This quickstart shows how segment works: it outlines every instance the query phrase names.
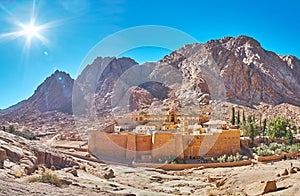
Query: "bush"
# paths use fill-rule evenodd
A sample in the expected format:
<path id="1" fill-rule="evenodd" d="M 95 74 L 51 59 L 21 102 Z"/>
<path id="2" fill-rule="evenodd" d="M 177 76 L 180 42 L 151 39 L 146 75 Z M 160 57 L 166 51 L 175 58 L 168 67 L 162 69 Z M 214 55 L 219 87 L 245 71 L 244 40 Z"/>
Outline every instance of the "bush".
<path id="1" fill-rule="evenodd" d="M 29 182 L 39 182 L 52 184 L 58 187 L 61 187 L 63 184 L 61 180 L 60 180 L 56 174 L 53 174 L 49 172 L 45 172 L 47 173 L 43 173 L 41 176 L 35 177 L 33 177 L 29 179 Z"/>
<path id="2" fill-rule="evenodd" d="M 231 154 L 229 157 L 228 155 L 227 161 L 229 162 L 233 162 L 234 160 L 234 158 Z"/>
<path id="3" fill-rule="evenodd" d="M 280 155 L 282 153 L 282 149 L 279 148 L 275 150 L 274 153 L 278 155 Z"/>
<path id="4" fill-rule="evenodd" d="M 246 156 L 242 156 L 242 160 L 248 160 L 248 157 Z"/>
<path id="5" fill-rule="evenodd" d="M 299 144 L 295 144 L 291 146 L 289 150 L 289 152 L 298 152 L 300 149 L 300 145 Z"/>
<path id="6" fill-rule="evenodd" d="M 291 145 L 280 144 L 278 143 L 273 142 L 272 144 L 271 142 L 269 146 L 268 146 L 264 144 L 260 144 L 262 145 L 258 147 L 254 147 L 253 150 L 258 156 L 268 156 L 276 154 L 281 154 L 285 152 L 296 152 L 300 150 L 300 143 L 295 144 Z"/>
<path id="7" fill-rule="evenodd" d="M 284 145 L 280 144 L 273 142 L 275 143 L 270 143 L 269 147 L 271 150 L 275 150 L 279 148 L 280 148 L 280 149 L 284 147 Z"/>
<path id="8" fill-rule="evenodd" d="M 226 154 L 223 155 L 218 158 L 217 157 L 217 161 L 220 163 L 229 162 L 234 162 L 243 160 L 247 160 L 248 158 L 247 156 L 243 156 L 238 153 L 235 154 L 237 155 L 231 155 L 227 156 Z M 214 159 L 212 158 L 211 160 L 213 161 Z"/>
<path id="9" fill-rule="evenodd" d="M 156 159 L 158 160 L 154 161 L 158 163 L 171 164 L 181 164 L 185 163 L 185 160 L 183 159 L 177 158 L 174 156 L 171 155 L 166 157 L 160 157 Z"/>
<path id="10" fill-rule="evenodd" d="M 22 137 L 26 139 L 33 140 L 37 139 L 36 138 L 34 135 L 28 134 L 22 132 L 16 131 L 13 125 L 10 125 L 8 129 L 8 132 L 15 135 Z"/>
<path id="11" fill-rule="evenodd" d="M 226 162 L 227 155 L 225 154 L 222 156 L 221 156 L 217 159 L 219 163 L 220 162 L 221 163 Z"/>
<path id="12" fill-rule="evenodd" d="M 274 155 L 274 151 L 272 151 L 269 149 L 260 149 L 257 151 L 257 155 L 260 156 L 267 156 Z"/>

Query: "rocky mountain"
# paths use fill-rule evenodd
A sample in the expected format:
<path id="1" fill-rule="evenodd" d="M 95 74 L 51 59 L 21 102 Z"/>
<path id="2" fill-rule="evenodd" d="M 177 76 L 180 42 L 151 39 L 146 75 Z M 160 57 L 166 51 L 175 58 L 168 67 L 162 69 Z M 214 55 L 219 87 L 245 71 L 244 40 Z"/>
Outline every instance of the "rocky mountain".
<path id="1" fill-rule="evenodd" d="M 261 102 L 276 105 L 282 103 L 287 103 L 300 106 L 300 80 L 299 78 L 300 60 L 293 56 L 282 56 L 270 51 L 264 50 L 258 42 L 252 38 L 245 36 L 240 36 L 236 38 L 229 37 L 218 40 L 213 40 L 203 44 L 195 44 L 187 45 L 175 52 L 181 56 L 185 56 L 188 58 L 178 64 L 183 73 L 187 73 L 189 78 L 193 78 L 189 82 L 196 86 L 199 79 L 198 74 L 203 74 L 205 79 L 207 79 L 207 71 L 204 66 L 210 66 L 214 65 L 220 75 L 225 86 L 226 96 L 230 101 L 250 106 L 259 104 Z M 208 59 L 214 62 L 203 62 Z M 205 74 L 200 72 L 204 70 Z M 200 67 L 200 71 L 196 70 Z"/>
<path id="2" fill-rule="evenodd" d="M 66 73 L 57 71 L 49 77 L 41 84 L 30 98 L 0 112 L 0 120 L 19 122 L 29 121 L 33 119 L 38 119 L 42 113 L 52 114 L 60 120 L 62 115 L 70 116 L 70 114 L 85 116 L 90 119 L 93 117 L 105 119 L 101 123 L 106 122 L 111 114 L 117 111 L 129 111 L 145 109 L 166 108 L 173 107 L 195 109 L 219 100 L 229 102 L 254 108 L 261 103 L 269 105 L 277 105 L 284 103 L 300 107 L 300 61 L 295 57 L 278 55 L 273 52 L 263 49 L 259 42 L 248 36 L 238 36 L 209 41 L 203 44 L 197 43 L 186 45 L 166 56 L 156 63 L 147 63 L 140 65 L 130 58 L 98 57 L 91 64 L 86 66 L 75 81 Z"/>
<path id="3" fill-rule="evenodd" d="M 29 98 L 5 110 L 2 110 L 0 114 L 0 119 L 2 120 L 4 119 L 8 121 L 25 121 L 28 119 L 32 119 L 32 116 L 39 116 L 50 112 L 55 111 L 67 114 L 72 114 L 72 92 L 74 81 L 67 73 L 60 71 L 55 71 L 51 76 L 47 77 L 43 83 L 36 89 L 33 95 Z"/>

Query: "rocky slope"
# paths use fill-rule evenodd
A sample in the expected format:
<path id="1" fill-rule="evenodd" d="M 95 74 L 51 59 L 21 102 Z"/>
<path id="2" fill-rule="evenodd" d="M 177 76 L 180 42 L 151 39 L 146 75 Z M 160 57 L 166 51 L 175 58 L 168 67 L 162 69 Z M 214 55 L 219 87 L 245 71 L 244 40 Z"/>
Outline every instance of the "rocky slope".
<path id="1" fill-rule="evenodd" d="M 176 52 L 188 58 L 181 62 L 180 61 L 179 66 L 184 73 L 187 73 L 190 78 L 195 78 L 190 80 L 191 84 L 196 85 L 199 79 L 196 74 L 203 74 L 205 79 L 210 79 L 206 76 L 210 73 L 205 69 L 213 67 L 221 76 L 225 86 L 226 93 L 226 97 L 231 101 L 250 106 L 263 102 L 269 104 L 276 105 L 282 103 L 287 103 L 300 106 L 300 81 L 299 77 L 300 61 L 296 57 L 290 56 L 281 56 L 269 51 L 264 50 L 258 42 L 252 38 L 245 36 L 240 36 L 236 38 L 229 37 L 218 40 L 213 40 L 203 44 L 193 44 L 184 46 Z M 209 89 L 213 82 L 208 83 Z"/>
<path id="2" fill-rule="evenodd" d="M 155 63 L 147 63 L 140 65 L 130 58 L 99 57 L 91 64 L 86 66 L 75 81 L 66 73 L 57 71 L 45 80 L 37 89 L 32 97 L 0 112 L 0 121 L 18 122 L 27 125 L 31 122 L 38 122 L 29 126 L 30 130 L 45 127 L 45 121 L 57 131 L 62 121 L 64 130 L 72 130 L 76 126 L 72 114 L 80 117 L 84 116 L 88 119 L 80 126 L 85 129 L 93 124 L 100 124 L 111 123 L 110 117 L 119 112 L 138 110 L 149 108 L 154 111 L 175 107 L 180 110 L 185 111 L 194 110 L 198 112 L 199 108 L 218 100 L 225 102 L 229 102 L 254 108 L 262 103 L 269 105 L 277 105 L 284 103 L 300 107 L 300 60 L 293 56 L 282 56 L 266 50 L 254 39 L 246 36 L 240 36 L 235 38 L 231 37 L 209 41 L 203 44 L 198 43 L 186 45 L 166 56 L 161 60 Z M 45 129 L 49 128 L 48 124 Z"/>
<path id="3" fill-rule="evenodd" d="M 177 171 L 166 171 L 154 168 L 135 168 L 118 165 L 109 165 L 81 159 L 79 160 L 67 155 L 47 149 L 47 146 L 21 138 L 5 132 L 0 131 L 0 195 L 121 195 L 212 195 L 297 195 L 299 191 L 300 164 L 298 160 L 288 160 L 276 162 L 272 164 L 255 163 L 251 165 L 232 168 L 204 168 L 202 167 Z M 55 174 L 60 181 L 61 187 L 49 183 L 33 182 L 29 179 L 35 178 L 47 173 L 53 175 Z"/>

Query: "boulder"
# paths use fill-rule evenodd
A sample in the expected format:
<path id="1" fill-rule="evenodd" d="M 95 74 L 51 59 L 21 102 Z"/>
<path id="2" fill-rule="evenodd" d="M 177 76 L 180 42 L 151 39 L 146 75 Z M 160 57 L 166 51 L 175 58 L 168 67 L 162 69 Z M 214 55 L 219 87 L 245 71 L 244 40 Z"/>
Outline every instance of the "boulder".
<path id="1" fill-rule="evenodd" d="M 20 160 L 20 165 L 24 167 L 24 170 L 27 175 L 30 175 L 31 174 L 36 170 L 37 166 L 32 160 L 26 157 Z"/>
<path id="2" fill-rule="evenodd" d="M 78 173 L 76 169 L 72 169 L 68 172 L 71 173 L 73 176 L 78 177 Z"/>
<path id="3" fill-rule="evenodd" d="M 289 174 L 287 169 L 285 169 L 283 173 L 282 172 L 281 176 L 285 176 Z"/>
<path id="4" fill-rule="evenodd" d="M 23 168 L 19 165 L 15 165 L 10 168 L 11 170 L 9 173 L 13 175 L 14 177 L 19 178 L 23 176 L 24 174 L 24 168 Z"/>
<path id="5" fill-rule="evenodd" d="M 14 174 L 15 178 L 21 178 L 23 176 L 23 172 L 20 170 L 16 171 L 12 174 Z"/>
<path id="6" fill-rule="evenodd" d="M 80 169 L 86 172 L 87 172 L 87 166 L 84 164 L 80 164 Z"/>
<path id="7" fill-rule="evenodd" d="M 114 177 L 114 171 L 112 169 L 106 168 L 104 169 L 97 174 L 97 176 L 99 176 L 101 178 L 108 179 Z"/>
<path id="8" fill-rule="evenodd" d="M 275 181 L 267 181 L 266 183 L 262 194 L 263 194 L 275 191 L 277 190 L 277 186 Z"/>
<path id="9" fill-rule="evenodd" d="M 296 169 L 295 168 L 291 168 L 289 171 L 290 174 L 294 174 L 297 173 Z"/>
<path id="10" fill-rule="evenodd" d="M 298 167 L 293 167 L 294 170 L 299 171 L 300 171 L 300 168 Z"/>
<path id="11" fill-rule="evenodd" d="M 8 159 L 14 162 L 18 162 L 20 159 L 24 157 L 24 154 L 21 148 L 11 145 L 3 145 L 0 147 L 6 151 L 6 156 L 7 154 Z"/>

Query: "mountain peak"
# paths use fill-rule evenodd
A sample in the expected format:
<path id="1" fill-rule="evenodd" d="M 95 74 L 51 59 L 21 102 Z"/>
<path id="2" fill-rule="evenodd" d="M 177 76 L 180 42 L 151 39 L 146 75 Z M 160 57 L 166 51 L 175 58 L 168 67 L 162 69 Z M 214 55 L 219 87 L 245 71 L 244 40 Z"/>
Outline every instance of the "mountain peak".
<path id="1" fill-rule="evenodd" d="M 38 112 L 57 111 L 72 114 L 72 93 L 74 81 L 69 74 L 63 71 L 56 70 L 53 74 L 46 78 L 44 82 L 38 86 L 34 93 L 26 102 L 27 108 L 31 107 L 31 110 L 40 111 Z"/>
<path id="2" fill-rule="evenodd" d="M 249 36 L 243 35 L 239 35 L 241 36 L 233 37 L 225 37 L 220 39 L 212 40 L 209 41 L 204 44 L 211 47 L 224 47 L 230 50 L 231 50 L 234 48 L 245 46 L 250 47 L 261 48 L 261 46 L 259 42 L 255 39 Z"/>

